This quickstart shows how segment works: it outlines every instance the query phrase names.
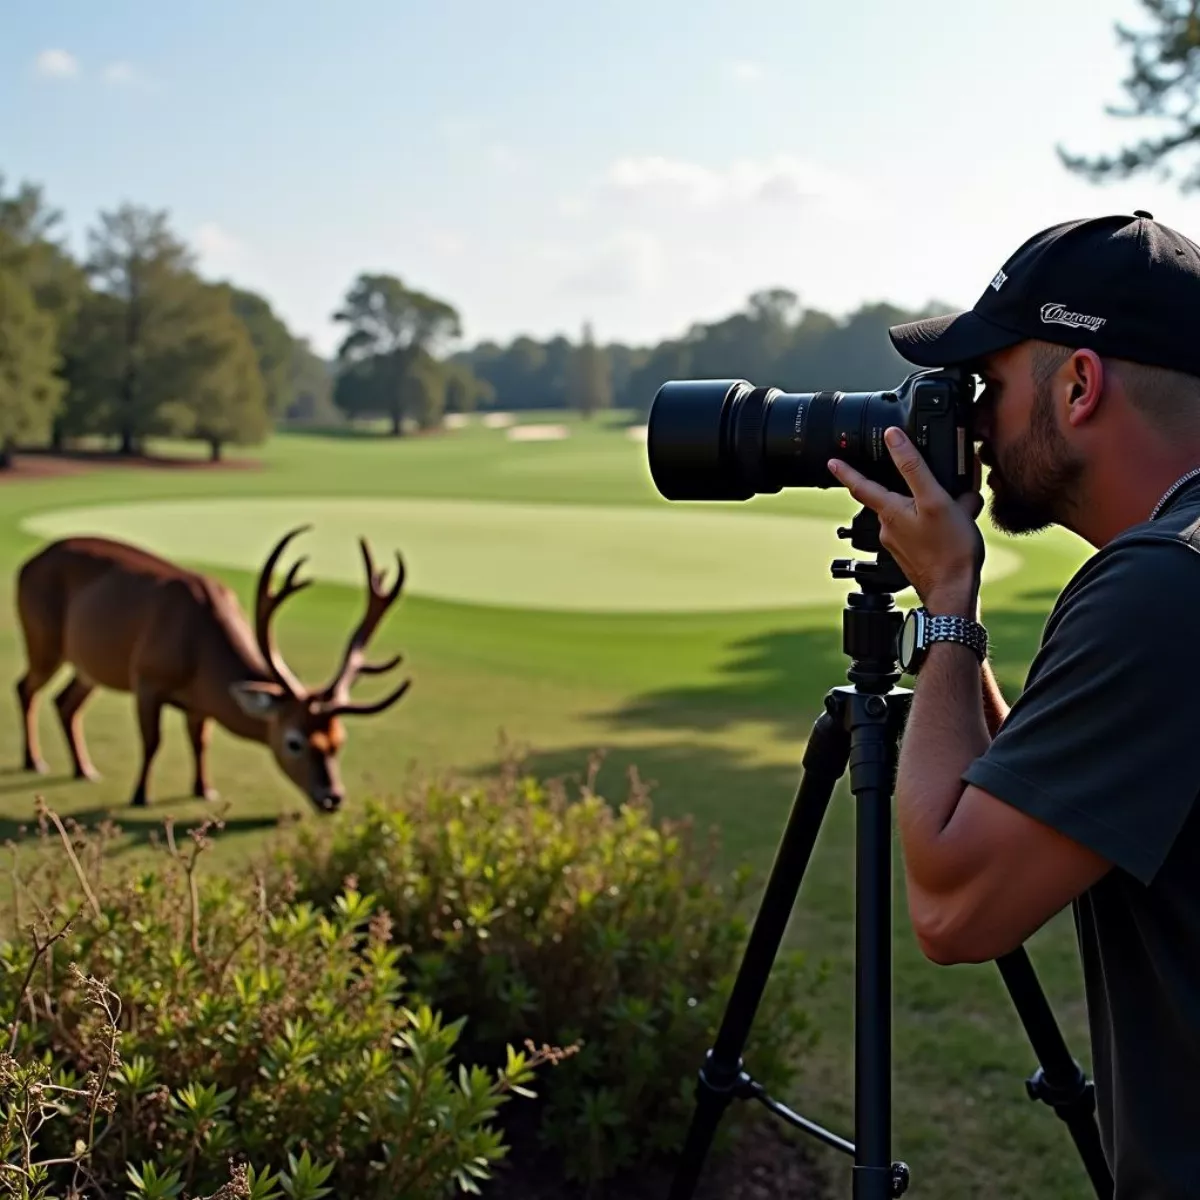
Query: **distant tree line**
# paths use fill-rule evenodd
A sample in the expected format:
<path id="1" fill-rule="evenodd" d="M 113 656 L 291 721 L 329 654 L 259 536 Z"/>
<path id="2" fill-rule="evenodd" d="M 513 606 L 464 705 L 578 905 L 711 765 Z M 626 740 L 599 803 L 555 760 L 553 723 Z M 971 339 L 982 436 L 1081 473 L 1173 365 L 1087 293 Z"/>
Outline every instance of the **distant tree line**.
<path id="1" fill-rule="evenodd" d="M 99 214 L 86 234 L 86 253 L 75 259 L 58 233 L 61 216 L 31 182 L 8 191 L 0 176 L 0 464 L 6 465 L 17 448 L 68 449 L 81 441 L 106 442 L 121 455 L 142 454 L 149 438 L 170 437 L 202 441 L 216 460 L 227 445 L 259 444 L 281 422 L 374 421 L 394 435 L 438 427 L 447 413 L 480 409 L 576 409 L 586 416 L 615 406 L 643 416 L 659 384 L 672 377 L 739 376 L 801 390 L 887 387 L 907 370 L 886 339 L 886 326 L 917 315 L 883 303 L 865 306 L 843 320 L 802 306 L 796 294 L 780 287 L 752 294 L 743 310 L 649 347 L 597 342 L 588 323 L 576 342 L 562 335 L 543 342 L 521 335 L 505 346 L 492 341 L 461 349 L 462 321 L 455 307 L 388 274 L 364 272 L 353 279 L 332 318 L 346 330 L 332 362 L 326 362 L 288 328 L 264 297 L 227 281 L 209 283 L 198 275 L 193 251 L 172 231 L 166 213 L 130 204 Z"/>
<path id="2" fill-rule="evenodd" d="M 645 348 L 616 343 L 595 347 L 588 328 L 579 347 L 562 336 L 543 342 L 520 336 L 504 346 L 488 341 L 452 356 L 492 388 L 497 406 L 507 409 L 578 408 L 588 413 L 611 405 L 645 415 L 660 383 L 673 378 L 746 378 L 759 385 L 772 384 L 788 390 L 870 390 L 889 386 L 914 369 L 893 350 L 887 335 L 888 326 L 952 308 L 952 304 L 934 303 L 913 312 L 887 303 L 870 303 L 841 319 L 817 309 L 803 307 L 797 294 L 779 287 L 752 293 L 743 309 L 712 323 L 697 323 L 681 336 Z"/>
<path id="3" fill-rule="evenodd" d="M 26 182 L 10 192 L 0 176 L 0 461 L 7 465 L 16 447 L 67 448 L 81 439 L 103 439 L 124 455 L 141 454 L 148 438 L 168 436 L 203 441 L 217 459 L 226 445 L 261 442 L 276 419 L 332 412 L 330 370 L 304 339 L 293 336 L 265 298 L 226 282 L 209 283 L 198 276 L 192 251 L 170 229 L 166 214 L 129 204 L 99 214 L 86 236 L 86 255 L 74 259 L 58 233 L 62 214 L 48 204 L 40 186 Z"/>

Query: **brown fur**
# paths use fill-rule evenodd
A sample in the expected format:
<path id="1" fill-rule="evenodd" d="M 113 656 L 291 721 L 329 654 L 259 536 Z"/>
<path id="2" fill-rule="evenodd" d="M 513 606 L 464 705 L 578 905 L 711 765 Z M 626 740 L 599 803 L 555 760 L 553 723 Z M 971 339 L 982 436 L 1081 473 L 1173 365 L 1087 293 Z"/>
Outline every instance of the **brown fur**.
<path id="1" fill-rule="evenodd" d="M 368 611 L 351 638 L 338 673 L 323 689 L 303 689 L 277 656 L 270 638 L 270 620 L 279 603 L 308 584 L 295 582 L 296 563 L 278 594 L 270 595 L 271 571 L 295 529 L 278 542 L 259 577 L 254 628 L 230 588 L 208 576 L 184 568 L 128 543 L 97 537 L 70 537 L 46 546 L 23 564 L 16 578 L 16 607 L 25 642 L 29 670 L 16 685 L 24 723 L 26 769 L 45 772 L 37 740 L 35 698 L 64 662 L 76 672 L 55 698 L 77 778 L 95 778 L 79 726 L 82 706 L 97 686 L 134 695 L 142 743 L 142 766 L 130 803 L 144 806 L 150 766 L 159 746 L 162 707 L 169 706 L 185 712 L 195 760 L 194 796 L 210 798 L 205 760 L 210 718 L 238 737 L 269 745 L 280 768 L 324 812 L 337 808 L 343 797 L 336 759 L 345 739 L 342 715 L 382 712 L 403 695 L 407 682 L 380 703 L 361 705 L 349 703 L 349 689 L 359 674 L 377 674 L 398 664 L 399 658 L 378 668 L 362 663 L 362 650 L 403 584 L 403 562 L 391 593 L 383 594 L 365 542 L 360 540 L 368 578 Z"/>

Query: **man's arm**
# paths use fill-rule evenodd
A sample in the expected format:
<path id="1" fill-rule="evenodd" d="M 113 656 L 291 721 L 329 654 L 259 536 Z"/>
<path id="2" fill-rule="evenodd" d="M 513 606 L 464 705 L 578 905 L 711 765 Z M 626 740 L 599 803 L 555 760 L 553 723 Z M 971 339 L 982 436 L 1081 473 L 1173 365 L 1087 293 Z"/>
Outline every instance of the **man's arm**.
<path id="1" fill-rule="evenodd" d="M 1009 708 L 1004 699 L 989 662 L 985 660 L 980 671 L 981 695 L 984 717 L 990 738 L 994 738 L 1000 726 L 1008 714 Z"/>
<path id="2" fill-rule="evenodd" d="M 985 751 L 1007 710 L 989 666 L 980 667 L 970 649 L 953 642 L 932 645 L 916 685 L 900 749 L 896 790 L 897 819 L 903 849 L 910 919 L 924 954 L 940 964 L 987 961 L 1016 948 L 1043 923 L 1104 874 L 1111 865 L 1097 854 L 977 787 L 962 785 L 962 774 Z"/>
<path id="3" fill-rule="evenodd" d="M 1012 951 L 1037 928 L 1116 865 L 1146 887 L 1154 881 L 1200 795 L 1200 755 L 1194 753 L 1196 709 L 1192 694 L 1181 697 L 1179 680 L 1200 678 L 1200 639 L 1191 636 L 1200 586 L 1200 541 L 1145 534 L 1113 542 L 1078 571 L 1055 607 L 1022 694 L 1006 714 L 978 662 L 965 647 L 943 643 L 933 646 L 915 686 L 897 770 L 896 799 L 913 927 L 927 954 L 938 962 L 983 961 Z M 985 548 L 977 524 L 979 494 L 950 498 L 902 430 L 891 428 L 884 438 L 910 495 L 894 493 L 834 458 L 828 465 L 835 476 L 880 518 L 880 539 L 932 613 L 974 614 Z M 1146 697 L 1176 697 L 1178 702 L 1157 704 L 1147 720 Z"/>

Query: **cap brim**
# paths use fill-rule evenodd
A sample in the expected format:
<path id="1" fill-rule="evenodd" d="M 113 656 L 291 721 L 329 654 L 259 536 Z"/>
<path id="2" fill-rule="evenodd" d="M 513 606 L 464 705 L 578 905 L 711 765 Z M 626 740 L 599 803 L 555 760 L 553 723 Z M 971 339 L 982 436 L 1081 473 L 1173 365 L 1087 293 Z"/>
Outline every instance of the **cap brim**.
<path id="1" fill-rule="evenodd" d="M 963 364 L 1026 340 L 1027 335 L 1014 332 L 980 317 L 973 309 L 907 323 L 890 328 L 889 335 L 897 351 L 907 360 L 919 366 L 942 367 Z"/>

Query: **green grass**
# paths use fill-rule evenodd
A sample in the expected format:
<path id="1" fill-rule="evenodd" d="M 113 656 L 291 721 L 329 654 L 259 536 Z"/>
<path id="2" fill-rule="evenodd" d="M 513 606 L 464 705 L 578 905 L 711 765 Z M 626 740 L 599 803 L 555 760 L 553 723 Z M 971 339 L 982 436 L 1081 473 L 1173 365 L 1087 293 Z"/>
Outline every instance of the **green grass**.
<path id="1" fill-rule="evenodd" d="M 243 521 L 184 525 L 182 544 L 249 598 L 255 578 L 244 549 L 269 545 L 277 519 L 316 525 L 295 552 L 310 552 L 321 582 L 282 609 L 278 637 L 300 677 L 315 681 L 331 672 L 362 601 L 352 570 L 355 526 L 335 502 L 435 500 L 609 506 L 615 521 L 637 509 L 654 532 L 740 518 L 747 546 L 772 555 L 772 563 L 745 565 L 727 536 L 713 537 L 698 586 L 712 588 L 704 609 L 731 593 L 722 576 L 753 569 L 771 602 L 760 609 L 685 612 L 579 611 L 579 587 L 557 578 L 553 560 L 533 554 L 537 595 L 556 597 L 557 611 L 467 603 L 465 596 L 487 596 L 489 564 L 459 574 L 474 589 L 453 601 L 414 585 L 426 535 L 414 527 L 399 548 L 413 556 L 414 587 L 376 638 L 376 654 L 402 651 L 415 688 L 389 715 L 353 723 L 342 766 L 353 804 L 368 793 L 394 791 L 416 770 L 487 771 L 497 762 L 499 734 L 531 747 L 531 763 L 539 772 L 582 772 L 593 748 L 608 748 L 599 786 L 619 799 L 630 763 L 654 782 L 657 809 L 720 825 L 729 856 L 749 855 L 765 872 L 788 814 L 806 737 L 828 688 L 845 682 L 838 588 L 828 590 L 829 558 L 850 553 L 830 532 L 855 511 L 840 489 L 798 491 L 738 505 L 670 506 L 657 497 L 645 468 L 645 451 L 612 417 L 587 424 L 566 417 L 573 435 L 567 441 L 515 443 L 477 425 L 443 437 L 401 439 L 289 434 L 253 455 L 262 465 L 219 471 L 104 468 L 42 481 L 0 483 L 0 565 L 10 572 L 41 541 L 24 523 L 51 510 L 212 500 Z M 1025 1099 L 1024 1080 L 1036 1063 L 994 965 L 936 968 L 916 948 L 898 885 L 894 890 L 894 1154 L 913 1168 L 912 1195 L 957 1198 L 1086 1197 L 1091 1193 L 1066 1129 L 1050 1110 Z M 85 733 L 102 781 L 91 786 L 68 779 L 66 750 L 49 700 L 54 684 L 41 701 L 42 745 L 53 775 L 35 780 L 20 772 L 17 708 L 0 728 L 0 837 L 30 820 L 38 788 L 62 812 L 87 820 L 115 811 L 135 847 L 167 813 L 188 824 L 206 815 L 204 804 L 187 798 L 191 767 L 180 720 L 170 720 L 152 781 L 150 809 L 135 814 L 125 807 L 138 760 L 131 698 L 99 692 L 86 708 Z M 844 785 L 831 806 L 788 935 L 831 968 L 816 1010 L 823 1034 L 798 1094 L 783 1098 L 804 1113 L 852 1137 L 854 813 Z M 1019 556 L 1019 569 L 994 573 L 983 593 L 997 672 L 1011 700 L 1019 688 L 1053 596 L 1089 549 L 1064 533 L 1014 541 L 988 532 L 999 569 L 1002 551 Z M 317 819 L 276 771 L 266 751 L 217 732 L 213 739 L 211 777 L 233 806 L 214 861 L 232 867 L 245 858 L 284 813 Z M 1069 914 L 1062 914 L 1030 941 L 1031 957 L 1075 1055 L 1089 1065 L 1081 986 Z M 660 563 L 630 562 L 615 547 L 589 561 L 592 582 L 620 570 L 628 586 L 605 595 L 632 609 L 670 581 L 673 544 L 664 544 Z M 15 683 L 24 666 L 10 604 L 0 609 L 0 669 Z M 796 516 L 794 542 L 759 539 L 760 517 Z M 383 503 L 374 545 L 381 564 L 396 541 Z M 849 1192 L 849 1160 L 820 1149 L 842 1195 Z M 289 498 L 288 514 L 248 503 Z M 447 533 L 437 544 L 445 563 L 454 548 Z M 526 519 L 519 539 L 528 549 L 531 526 Z"/>

